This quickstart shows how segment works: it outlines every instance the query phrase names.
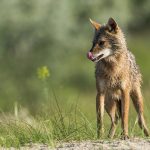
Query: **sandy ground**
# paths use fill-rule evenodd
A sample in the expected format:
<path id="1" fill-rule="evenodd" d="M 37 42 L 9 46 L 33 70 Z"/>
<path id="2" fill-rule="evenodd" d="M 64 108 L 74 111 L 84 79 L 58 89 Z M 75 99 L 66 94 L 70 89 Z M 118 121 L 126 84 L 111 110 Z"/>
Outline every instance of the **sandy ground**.
<path id="1" fill-rule="evenodd" d="M 135 139 L 131 139 L 124 141 L 126 140 L 121 140 L 103 141 L 88 141 L 76 142 L 62 143 L 58 143 L 55 148 L 49 147 L 47 145 L 33 144 L 29 145 L 25 147 L 22 147 L 19 149 L 24 150 L 28 149 L 31 150 L 150 150 L 150 139 L 145 139 L 133 138 Z M 14 148 L 11 148 L 11 150 L 14 150 Z"/>
<path id="2" fill-rule="evenodd" d="M 128 140 L 125 141 L 123 140 L 105 141 L 84 141 L 79 143 L 75 142 L 69 143 L 63 143 L 62 146 L 58 146 L 57 149 L 64 150 L 94 150 L 124 150 L 150 150 L 150 138 L 149 140 L 139 139 L 132 139 Z"/>

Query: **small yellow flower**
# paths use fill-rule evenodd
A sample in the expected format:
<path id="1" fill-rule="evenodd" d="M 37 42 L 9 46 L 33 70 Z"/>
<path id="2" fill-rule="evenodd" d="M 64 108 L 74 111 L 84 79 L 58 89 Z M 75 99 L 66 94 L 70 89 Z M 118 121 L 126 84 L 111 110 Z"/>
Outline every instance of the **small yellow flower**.
<path id="1" fill-rule="evenodd" d="M 47 66 L 43 66 L 43 67 L 38 68 L 37 72 L 38 76 L 39 79 L 43 80 L 47 79 L 50 75 L 49 68 L 48 70 Z"/>

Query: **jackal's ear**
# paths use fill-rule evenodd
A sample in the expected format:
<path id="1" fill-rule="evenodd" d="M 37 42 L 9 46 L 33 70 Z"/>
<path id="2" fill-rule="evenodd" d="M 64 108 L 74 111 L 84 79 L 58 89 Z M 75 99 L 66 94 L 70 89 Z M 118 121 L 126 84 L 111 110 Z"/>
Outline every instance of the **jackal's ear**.
<path id="1" fill-rule="evenodd" d="M 96 22 L 89 18 L 90 23 L 91 23 L 96 30 L 99 30 L 101 26 L 100 24 Z"/>
<path id="2" fill-rule="evenodd" d="M 109 18 L 107 25 L 108 29 L 110 32 L 115 31 L 116 31 L 118 26 L 114 19 L 113 18 Z"/>

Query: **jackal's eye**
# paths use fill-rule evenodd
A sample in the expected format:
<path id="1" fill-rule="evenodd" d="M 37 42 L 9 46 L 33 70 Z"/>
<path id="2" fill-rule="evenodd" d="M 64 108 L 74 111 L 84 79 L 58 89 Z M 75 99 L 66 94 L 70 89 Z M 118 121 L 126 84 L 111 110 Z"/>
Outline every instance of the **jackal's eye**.
<path id="1" fill-rule="evenodd" d="M 99 46 L 103 46 L 105 42 L 106 41 L 100 41 L 99 44 Z"/>

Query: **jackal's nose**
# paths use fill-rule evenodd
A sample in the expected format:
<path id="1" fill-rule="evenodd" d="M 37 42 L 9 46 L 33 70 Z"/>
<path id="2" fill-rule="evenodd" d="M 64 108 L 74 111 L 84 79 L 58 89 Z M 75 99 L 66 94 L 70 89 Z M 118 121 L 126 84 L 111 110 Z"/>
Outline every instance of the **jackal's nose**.
<path id="1" fill-rule="evenodd" d="M 93 54 L 90 52 L 87 53 L 87 58 L 91 60 L 93 59 Z"/>

